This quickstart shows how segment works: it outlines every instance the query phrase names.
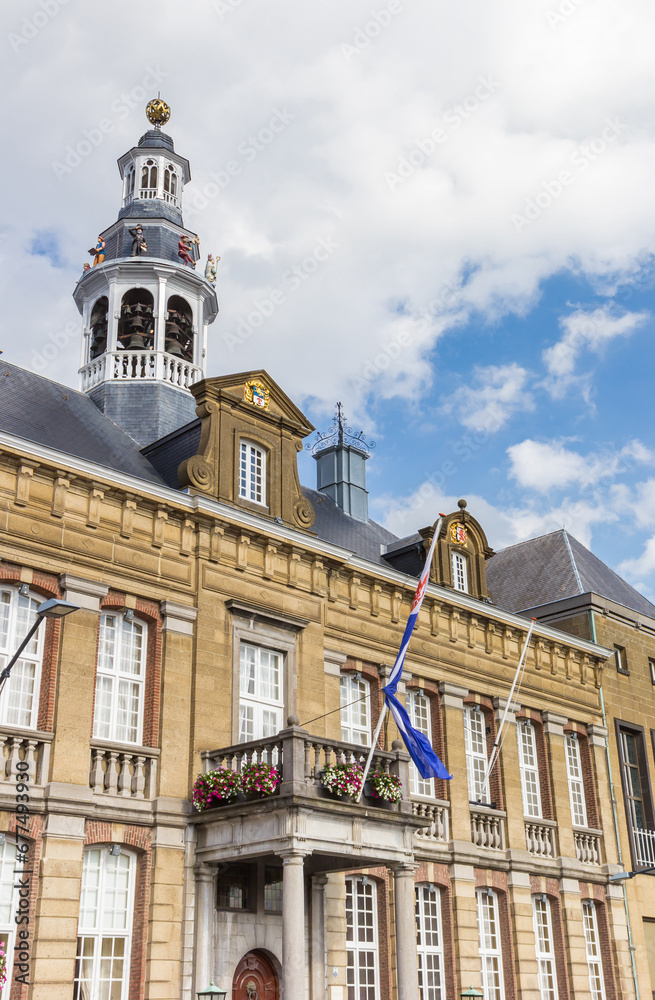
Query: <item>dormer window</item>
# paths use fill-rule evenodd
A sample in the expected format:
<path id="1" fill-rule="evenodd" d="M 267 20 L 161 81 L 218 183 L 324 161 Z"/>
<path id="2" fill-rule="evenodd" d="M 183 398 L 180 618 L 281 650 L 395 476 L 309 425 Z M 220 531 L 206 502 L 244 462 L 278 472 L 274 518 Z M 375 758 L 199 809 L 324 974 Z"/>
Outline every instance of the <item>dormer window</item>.
<path id="1" fill-rule="evenodd" d="M 176 206 L 178 205 L 178 177 L 175 168 L 172 164 L 168 164 L 165 169 L 164 174 L 164 201 L 168 202 Z"/>
<path id="2" fill-rule="evenodd" d="M 265 483 L 266 461 L 265 452 L 259 447 L 251 442 L 241 440 L 240 447 L 239 478 L 239 498 L 266 506 L 266 494 Z"/>
<path id="3" fill-rule="evenodd" d="M 453 552 L 451 558 L 453 585 L 454 589 L 466 593 L 469 591 L 467 567 L 467 562 L 465 557 L 459 552 Z"/>
<path id="4" fill-rule="evenodd" d="M 156 162 L 152 159 L 147 159 L 141 170 L 141 181 L 139 199 L 151 199 L 157 197 L 158 177 L 158 170 Z"/>

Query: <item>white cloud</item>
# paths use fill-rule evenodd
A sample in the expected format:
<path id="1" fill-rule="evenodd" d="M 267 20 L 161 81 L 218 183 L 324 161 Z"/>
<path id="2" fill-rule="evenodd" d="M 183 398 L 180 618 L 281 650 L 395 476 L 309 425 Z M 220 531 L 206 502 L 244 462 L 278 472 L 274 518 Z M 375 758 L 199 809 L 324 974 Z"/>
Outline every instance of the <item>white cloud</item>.
<path id="1" fill-rule="evenodd" d="M 132 0 L 113 0 L 110 18 L 104 9 L 67 4 L 15 52 L 8 41 L 1 71 L 12 98 L 3 121 L 4 144 L 21 158 L 5 158 L 7 200 L 3 216 L 5 267 L 0 274 L 6 331 L 21 330 L 20 338 L 5 337 L 4 359 L 28 365 L 51 335 L 80 320 L 69 296 L 95 234 L 117 218 L 121 189 L 114 161 L 146 130 L 142 107 L 159 88 L 174 110 L 169 127 L 178 151 L 191 159 L 193 180 L 185 192 L 185 206 L 204 205 L 194 218 L 204 250 L 221 253 L 221 314 L 209 333 L 209 374 L 265 366 L 300 403 L 309 396 L 330 403 L 341 397 L 353 413 L 364 408 L 366 396 L 420 395 L 431 381 L 427 359 L 437 339 L 476 312 L 495 318 L 529 311 L 543 281 L 571 266 L 598 280 L 633 276 L 655 230 L 655 202 L 648 198 L 655 162 L 649 94 L 655 9 L 650 0 L 594 0 L 554 29 L 546 18 L 553 0 L 502 0 L 487 6 L 468 0 L 450 6 L 410 4 L 350 58 L 342 50 L 372 18 L 369 2 L 345 0 L 302 8 L 293 0 L 180 4 L 171 0 L 140 0 L 139 11 L 149 36 L 124 30 L 133 20 Z M 604 129 L 610 115 L 626 126 L 527 230 L 517 234 L 510 218 Z M 230 353 L 224 339 L 277 286 L 289 294 L 272 316 Z M 292 293 L 283 275 L 310 254 L 318 238 L 334 239 L 339 249 Z M 26 251 L 35 229 L 57 231 L 64 268 L 55 270 Z M 112 127 L 71 172 L 59 179 L 51 168 L 107 118 Z M 250 160 L 250 142 L 277 109 L 288 108 L 294 120 Z M 396 338 L 399 302 L 412 335 L 392 364 L 375 371 L 375 359 Z M 51 362 L 46 374 L 75 382 L 79 346 L 72 343 Z M 5 3 L 1 14 L 6 37 L 19 34 L 29 10 Z M 412 152 L 418 166 L 392 193 L 383 177 Z M 212 173 L 220 173 L 234 159 L 240 170 L 217 195 Z M 420 159 L 418 143 L 438 127 L 446 138 Z M 163 78 L 144 96 L 139 92 L 150 62 Z M 499 81 L 487 99 L 473 103 L 481 77 Z M 51 95 L 57 114 L 42 114 L 44 93 Z M 616 59 L 617 36 L 631 57 Z"/>
<path id="2" fill-rule="evenodd" d="M 496 366 L 476 367 L 474 371 L 474 383 L 469 386 L 462 386 L 446 399 L 443 407 L 446 412 L 456 412 L 460 422 L 471 430 L 495 432 L 506 424 L 515 413 L 528 410 L 533 410 L 535 406 L 532 394 L 527 385 L 529 374 L 526 369 L 515 363 Z"/>
<path id="3" fill-rule="evenodd" d="M 598 355 L 612 339 L 628 336 L 645 323 L 649 316 L 648 312 L 626 312 L 621 315 L 615 315 L 610 305 L 608 305 L 589 311 L 578 309 L 560 320 L 560 326 L 564 334 L 558 342 L 544 351 L 542 356 L 549 375 L 544 384 L 554 397 L 562 397 L 575 379 L 575 365 L 585 349 Z"/>
<path id="4" fill-rule="evenodd" d="M 636 465 L 653 462 L 653 455 L 641 442 L 634 440 L 617 451 L 594 452 L 584 455 L 568 448 L 561 442 L 541 442 L 527 439 L 506 449 L 510 460 L 510 475 L 521 487 L 540 493 L 547 493 L 553 490 L 562 490 L 572 487 L 587 489 L 602 485 L 607 489 L 607 481 L 626 473 Z"/>

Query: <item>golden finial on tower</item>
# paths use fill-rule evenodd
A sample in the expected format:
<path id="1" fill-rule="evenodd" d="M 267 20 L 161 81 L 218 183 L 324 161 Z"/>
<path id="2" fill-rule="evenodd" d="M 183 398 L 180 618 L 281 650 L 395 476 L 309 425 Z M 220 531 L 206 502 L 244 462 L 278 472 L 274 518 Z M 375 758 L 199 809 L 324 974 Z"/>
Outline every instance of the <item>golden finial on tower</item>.
<path id="1" fill-rule="evenodd" d="M 150 101 L 146 108 L 146 116 L 151 123 L 158 129 L 169 121 L 171 113 L 170 107 L 162 100 L 159 94 L 157 98 Z"/>

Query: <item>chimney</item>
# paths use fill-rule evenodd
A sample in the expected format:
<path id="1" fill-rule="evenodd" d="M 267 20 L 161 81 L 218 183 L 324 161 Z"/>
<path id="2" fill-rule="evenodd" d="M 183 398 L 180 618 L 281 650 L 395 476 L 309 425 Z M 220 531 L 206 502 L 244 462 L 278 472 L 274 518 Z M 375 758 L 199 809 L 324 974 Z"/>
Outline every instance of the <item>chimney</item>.
<path id="1" fill-rule="evenodd" d="M 366 488 L 366 471 L 365 464 L 370 456 L 370 450 L 375 446 L 374 442 L 366 442 L 362 431 L 357 435 L 346 425 L 341 402 L 336 407 L 337 411 L 330 430 L 324 434 L 318 433 L 316 441 L 312 447 L 313 454 L 317 462 L 317 490 L 331 498 L 344 513 L 360 521 L 368 522 L 368 492 Z"/>

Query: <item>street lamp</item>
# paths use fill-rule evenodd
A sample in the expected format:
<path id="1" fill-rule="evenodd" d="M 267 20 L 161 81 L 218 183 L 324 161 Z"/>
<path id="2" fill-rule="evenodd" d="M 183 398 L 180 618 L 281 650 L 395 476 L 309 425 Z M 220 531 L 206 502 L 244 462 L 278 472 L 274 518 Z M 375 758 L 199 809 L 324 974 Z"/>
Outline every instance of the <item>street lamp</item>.
<path id="1" fill-rule="evenodd" d="M 203 1000 L 203 998 L 208 998 L 208 1000 L 224 1000 L 227 994 L 227 990 L 222 990 L 215 986 L 215 985 L 212 979 L 209 986 L 206 990 L 197 991 L 198 1000 Z"/>
<path id="2" fill-rule="evenodd" d="M 36 632 L 43 618 L 60 618 L 79 609 L 76 605 L 56 598 L 52 598 L 42 603 L 37 609 L 35 621 L 16 652 L 0 674 L 0 695 L 9 677 L 11 670 Z"/>
<path id="3" fill-rule="evenodd" d="M 655 871 L 655 865 L 651 865 L 639 869 L 628 872 L 619 872 L 609 876 L 608 881 L 611 882 L 620 882 L 625 880 L 634 878 L 637 875 L 648 873 Z"/>
<path id="4" fill-rule="evenodd" d="M 469 987 L 468 989 L 460 993 L 460 997 L 463 998 L 484 997 L 484 993 L 478 990 L 473 987 Z"/>

